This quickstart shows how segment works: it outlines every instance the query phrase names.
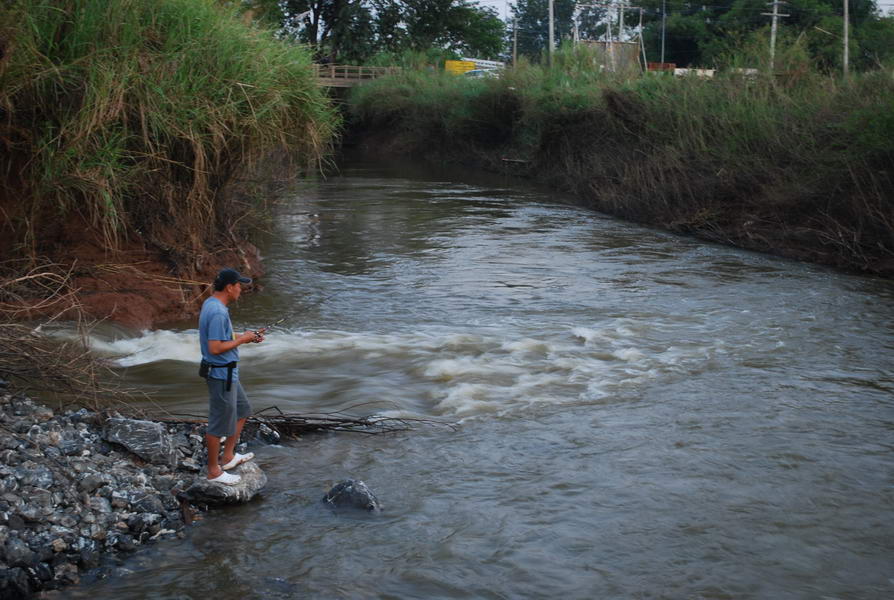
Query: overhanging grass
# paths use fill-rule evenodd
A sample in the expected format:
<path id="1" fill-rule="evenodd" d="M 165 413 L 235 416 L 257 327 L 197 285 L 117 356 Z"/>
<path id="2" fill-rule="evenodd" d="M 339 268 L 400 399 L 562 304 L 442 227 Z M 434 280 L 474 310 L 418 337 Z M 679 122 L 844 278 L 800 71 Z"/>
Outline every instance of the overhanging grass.
<path id="1" fill-rule="evenodd" d="M 36 253 L 54 225 L 76 213 L 103 235 L 106 244 L 112 248 L 122 236 L 139 237 L 185 260 L 227 237 L 248 207 L 222 192 L 234 178 L 251 172 L 273 152 L 285 151 L 300 169 L 321 159 L 337 125 L 337 116 L 314 80 L 309 52 L 274 39 L 270 31 L 245 25 L 211 0 L 14 0 L 1 8 L 3 57 L 0 61 L 0 143 L 4 148 L 1 177 L 10 232 L 19 243 L 18 253 Z"/>

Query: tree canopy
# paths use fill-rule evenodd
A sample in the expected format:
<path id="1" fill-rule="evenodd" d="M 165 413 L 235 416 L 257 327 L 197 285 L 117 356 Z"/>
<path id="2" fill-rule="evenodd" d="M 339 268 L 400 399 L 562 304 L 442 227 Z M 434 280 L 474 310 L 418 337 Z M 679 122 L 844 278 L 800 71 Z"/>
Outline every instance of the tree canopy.
<path id="1" fill-rule="evenodd" d="M 469 0 L 254 0 L 248 4 L 258 17 L 280 25 L 284 34 L 313 47 L 319 59 L 335 62 L 363 62 L 379 52 L 425 51 L 434 48 L 479 58 L 498 58 L 504 50 L 505 26 L 494 10 Z"/>

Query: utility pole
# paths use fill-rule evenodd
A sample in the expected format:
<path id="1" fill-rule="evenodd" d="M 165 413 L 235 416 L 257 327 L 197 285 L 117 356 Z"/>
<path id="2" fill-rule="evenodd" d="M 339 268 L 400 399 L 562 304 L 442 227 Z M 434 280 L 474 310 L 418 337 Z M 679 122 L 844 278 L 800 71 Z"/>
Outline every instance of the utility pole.
<path id="1" fill-rule="evenodd" d="M 639 22 L 638 26 L 639 38 L 642 55 L 642 68 L 645 72 L 648 68 L 648 64 L 645 49 L 644 43 L 643 28 L 643 16 L 644 10 L 641 6 L 639 9 Z"/>
<path id="2" fill-rule="evenodd" d="M 513 67 L 517 66 L 517 17 L 513 17 Z"/>
<path id="3" fill-rule="evenodd" d="M 619 27 L 618 40 L 623 42 L 624 24 L 624 9 L 625 5 L 623 1 L 618 3 L 619 17 Z"/>
<path id="4" fill-rule="evenodd" d="M 554 0 L 549 0 L 548 6 L 549 16 L 548 23 L 549 21 L 549 34 L 548 38 L 549 42 L 549 63 L 551 66 L 553 62 L 554 44 Z"/>
<path id="5" fill-rule="evenodd" d="M 666 0 L 662 0 L 662 15 L 661 38 L 661 59 L 660 61 L 663 65 L 665 61 L 665 43 L 666 21 Z"/>
<path id="6" fill-rule="evenodd" d="M 843 74 L 846 80 L 849 75 L 849 0 L 843 0 L 843 18 L 844 16 L 843 33 Z"/>
<path id="7" fill-rule="evenodd" d="M 762 13 L 763 16 L 772 16 L 770 47 L 770 63 L 769 68 L 771 76 L 774 72 L 775 68 L 775 50 L 777 33 L 778 21 L 778 17 L 788 17 L 788 14 L 782 14 L 778 12 L 779 5 L 787 3 L 781 0 L 774 0 L 774 1 L 766 3 L 773 6 L 773 13 Z"/>

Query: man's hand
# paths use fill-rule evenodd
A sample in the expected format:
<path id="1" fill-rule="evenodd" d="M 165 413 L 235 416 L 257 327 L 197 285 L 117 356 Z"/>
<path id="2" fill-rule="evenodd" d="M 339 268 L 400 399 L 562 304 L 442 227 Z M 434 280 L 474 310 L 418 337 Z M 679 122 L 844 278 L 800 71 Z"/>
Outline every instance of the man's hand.
<path id="1" fill-rule="evenodd" d="M 247 331 L 241 335 L 236 339 L 240 345 L 246 343 L 260 343 L 263 339 L 263 335 L 258 331 Z"/>
<path id="2" fill-rule="evenodd" d="M 264 334 L 266 330 L 262 329 L 257 331 L 248 331 L 242 334 L 232 341 L 208 340 L 208 346 L 209 352 L 213 355 L 218 355 L 233 349 L 245 343 L 260 343 L 264 341 Z"/>

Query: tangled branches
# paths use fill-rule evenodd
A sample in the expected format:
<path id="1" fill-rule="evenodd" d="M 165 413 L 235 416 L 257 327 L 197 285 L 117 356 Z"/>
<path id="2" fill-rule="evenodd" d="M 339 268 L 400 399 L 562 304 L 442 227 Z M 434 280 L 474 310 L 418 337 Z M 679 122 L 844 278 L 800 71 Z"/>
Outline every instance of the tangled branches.
<path id="1" fill-rule="evenodd" d="M 85 318 L 77 296 L 77 290 L 71 284 L 71 269 L 55 264 L 43 264 L 21 272 L 22 262 L 8 261 L 0 264 L 0 378 L 15 381 L 20 390 L 27 392 L 36 391 L 56 396 L 61 404 L 78 403 L 94 409 L 111 401 L 123 401 L 129 394 L 112 383 L 113 373 L 90 351 L 88 340 L 91 324 Z M 53 324 L 63 318 L 75 322 L 75 328 L 65 327 L 70 333 L 64 337 L 52 334 Z M 27 322 L 41 314 L 39 323 Z"/>
<path id="2" fill-rule="evenodd" d="M 362 416 L 351 415 L 347 412 L 365 405 L 361 404 L 349 407 L 343 410 L 326 413 L 300 414 L 294 413 L 285 413 L 275 406 L 259 411 L 247 419 L 243 435 L 254 436 L 263 425 L 272 429 L 284 438 L 296 439 L 302 434 L 325 432 L 343 432 L 360 433 L 369 435 L 409 431 L 424 426 L 440 426 L 455 430 L 455 426 L 449 423 L 427 419 L 403 417 L 390 417 L 378 415 Z M 170 414 L 162 417 L 156 416 L 149 417 L 156 420 L 172 423 L 201 423 L 205 420 L 198 415 Z"/>

